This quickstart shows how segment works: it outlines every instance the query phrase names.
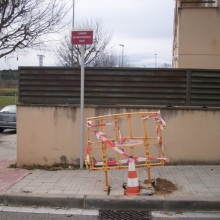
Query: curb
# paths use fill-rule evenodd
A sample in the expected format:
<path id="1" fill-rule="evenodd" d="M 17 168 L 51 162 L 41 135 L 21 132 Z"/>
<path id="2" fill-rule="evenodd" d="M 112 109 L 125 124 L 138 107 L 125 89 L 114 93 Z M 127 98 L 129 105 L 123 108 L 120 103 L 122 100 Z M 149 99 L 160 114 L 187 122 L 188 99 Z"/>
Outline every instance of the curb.
<path id="1" fill-rule="evenodd" d="M 9 206 L 25 206 L 48 207 L 73 208 L 86 209 L 92 210 L 93 209 L 101 209 L 124 210 L 129 210 L 160 211 L 164 210 L 171 211 L 211 211 L 220 210 L 220 198 L 216 197 L 175 197 L 153 196 L 108 196 L 78 195 L 56 194 L 37 194 L 29 193 L 31 194 L 17 193 L 0 193 L 0 205 Z"/>
<path id="2" fill-rule="evenodd" d="M 200 211 L 219 210 L 220 210 L 220 198 L 218 197 L 189 197 L 191 198 L 185 197 L 172 197 L 167 200 L 166 210 L 179 210 Z"/>
<path id="3" fill-rule="evenodd" d="M 6 194 L 0 195 L 0 204 L 4 205 L 5 206 L 27 206 L 48 207 L 57 207 L 76 208 L 83 209 L 84 207 L 84 196 L 82 195 L 74 195 L 54 194 L 33 194 L 13 193 L 9 193 L 11 194 Z"/>
<path id="4" fill-rule="evenodd" d="M 153 197 L 145 196 L 147 197 L 140 196 L 142 197 L 132 196 L 91 196 L 91 195 L 86 197 L 85 208 L 88 209 L 103 209 L 124 210 L 150 210 L 148 211 L 155 210 L 164 210 L 165 206 L 164 208 L 165 201 L 163 197 Z"/>

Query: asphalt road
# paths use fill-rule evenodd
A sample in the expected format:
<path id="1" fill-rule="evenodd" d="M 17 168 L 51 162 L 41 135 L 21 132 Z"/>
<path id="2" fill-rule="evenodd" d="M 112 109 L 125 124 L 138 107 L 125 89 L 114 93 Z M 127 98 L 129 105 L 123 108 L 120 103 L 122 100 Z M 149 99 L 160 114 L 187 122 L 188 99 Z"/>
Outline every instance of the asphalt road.
<path id="1" fill-rule="evenodd" d="M 16 159 L 17 141 L 17 137 L 16 130 L 12 129 L 7 129 L 2 133 L 0 133 L 0 159 Z"/>
<path id="2" fill-rule="evenodd" d="M 41 219 L 50 220 L 95 220 L 99 218 L 96 216 L 91 216 L 87 215 L 81 216 L 83 215 L 78 215 L 54 214 L 46 214 L 28 213 L 8 212 L 2 212 L 4 211 L 0 212 L 0 220 L 31 220 L 37 220 Z"/>

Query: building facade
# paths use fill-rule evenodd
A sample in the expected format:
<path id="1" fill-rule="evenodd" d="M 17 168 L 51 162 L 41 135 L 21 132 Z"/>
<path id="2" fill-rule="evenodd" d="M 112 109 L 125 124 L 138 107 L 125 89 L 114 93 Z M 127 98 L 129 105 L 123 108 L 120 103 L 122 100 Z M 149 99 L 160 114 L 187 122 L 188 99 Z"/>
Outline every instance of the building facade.
<path id="1" fill-rule="evenodd" d="M 201 0 L 194 0 L 191 2 L 188 0 L 176 0 L 175 6 L 174 21 L 174 28 L 173 51 L 173 68 L 190 68 L 213 69 L 220 69 L 220 13 L 219 4 L 218 0 L 213 1 Z"/>

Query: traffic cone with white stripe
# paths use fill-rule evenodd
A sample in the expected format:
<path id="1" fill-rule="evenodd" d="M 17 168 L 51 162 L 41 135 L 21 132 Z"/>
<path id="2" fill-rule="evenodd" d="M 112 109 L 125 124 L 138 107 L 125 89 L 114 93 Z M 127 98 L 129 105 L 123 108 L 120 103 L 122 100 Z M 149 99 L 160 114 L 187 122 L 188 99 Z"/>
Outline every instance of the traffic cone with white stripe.
<path id="1" fill-rule="evenodd" d="M 128 176 L 127 189 L 125 192 L 125 195 L 138 195 L 139 193 L 140 187 L 138 181 L 136 170 L 134 162 L 133 156 L 131 156 L 130 155 L 129 160 Z"/>

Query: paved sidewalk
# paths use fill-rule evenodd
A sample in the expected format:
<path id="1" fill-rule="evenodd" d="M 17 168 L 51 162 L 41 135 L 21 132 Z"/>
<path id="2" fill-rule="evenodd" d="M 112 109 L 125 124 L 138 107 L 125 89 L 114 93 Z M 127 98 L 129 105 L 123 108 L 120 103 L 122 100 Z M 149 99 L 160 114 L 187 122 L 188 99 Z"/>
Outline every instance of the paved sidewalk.
<path id="1" fill-rule="evenodd" d="M 128 174 L 127 170 L 119 171 L 108 171 L 108 177 L 111 188 L 110 192 L 104 192 L 105 182 L 105 172 L 91 172 L 88 170 L 71 170 L 51 171 L 39 170 L 29 171 L 22 169 L 11 169 L 7 168 L 9 164 L 14 163 L 16 159 L 16 133 L 11 130 L 6 133 L 0 134 L 0 185 L 3 184 L 3 187 L 0 186 L 0 205 L 11 206 L 44 206 L 69 208 L 90 209 L 126 209 L 147 210 L 151 211 L 156 210 L 189 210 L 193 211 L 216 210 L 220 210 L 220 166 L 168 166 L 150 169 L 152 178 L 163 178 L 168 180 L 177 185 L 178 189 L 172 193 L 164 195 L 142 196 L 124 196 L 124 190 L 121 185 L 127 182 Z M 143 183 L 147 178 L 147 173 L 146 169 L 137 169 L 138 180 Z"/>
<path id="2" fill-rule="evenodd" d="M 94 209 L 140 210 L 149 211 L 159 210 L 180 211 L 216 211 L 220 210 L 220 166 L 167 166 L 158 168 L 152 168 L 152 178 L 164 178 L 178 185 L 178 190 L 172 193 L 164 195 L 142 196 L 125 196 L 122 184 L 127 181 L 127 171 L 109 171 L 108 174 L 111 187 L 110 195 L 103 191 L 105 184 L 105 179 L 104 172 L 91 172 L 88 170 L 71 170 L 53 171 L 35 170 L 17 183 L 9 189 L 3 194 L 0 193 L 0 204 L 7 206 L 41 206 L 87 209 Z M 147 171 L 144 169 L 137 169 L 138 179 L 142 182 L 147 179 Z"/>
<path id="3" fill-rule="evenodd" d="M 18 182 L 24 177 L 30 173 L 31 172 L 23 169 L 18 169 L 8 168 L 10 165 L 15 163 L 16 161 L 17 160 L 13 160 L 1 159 L 0 162 L 0 192 L 4 192 L 5 191 L 16 183 Z"/>
<path id="4" fill-rule="evenodd" d="M 82 195 L 107 195 L 107 192 L 103 191 L 105 184 L 105 177 L 104 172 L 91 172 L 88 170 L 69 170 L 55 171 L 35 170 L 5 192 L 9 193 L 13 192 L 22 193 L 37 193 L 60 194 L 67 194 L 71 195 L 75 194 Z M 220 197 L 220 166 L 164 166 L 166 167 L 152 168 L 151 171 L 152 178 L 163 178 L 177 184 L 178 190 L 170 194 L 166 195 L 166 197 L 172 196 L 203 197 Z M 110 195 L 123 195 L 124 191 L 122 185 L 127 182 L 128 173 L 125 169 L 121 171 L 108 171 L 108 176 L 111 188 Z M 142 182 L 147 179 L 147 171 L 144 169 L 137 169 L 138 180 Z"/>
<path id="5" fill-rule="evenodd" d="M 158 168 L 152 168 L 152 178 L 163 178 L 171 181 L 178 186 L 178 190 L 166 195 L 140 196 L 125 196 L 122 184 L 127 181 L 127 171 L 109 171 L 108 174 L 111 188 L 110 195 L 103 191 L 105 184 L 105 179 L 104 172 L 91 172 L 88 170 L 69 170 L 55 171 L 35 170 L 10 188 L 3 194 L 0 193 L 0 204 L 7 206 L 42 206 L 70 208 L 89 209 L 116 209 L 127 210 L 127 209 L 151 211 L 156 210 L 171 210 L 207 211 L 220 210 L 220 166 L 167 166 Z M 144 182 L 147 178 L 147 170 L 138 168 L 137 173 L 140 182 Z"/>
<path id="6" fill-rule="evenodd" d="M 16 143 L 17 141 L 16 130 L 11 130 L 7 129 L 4 133 L 0 133 L 0 192 L 4 192 L 5 191 L 19 181 L 25 176 L 29 174 L 30 172 L 26 170 L 22 169 L 16 169 L 8 168 L 11 164 L 15 164 L 16 162 Z"/>

